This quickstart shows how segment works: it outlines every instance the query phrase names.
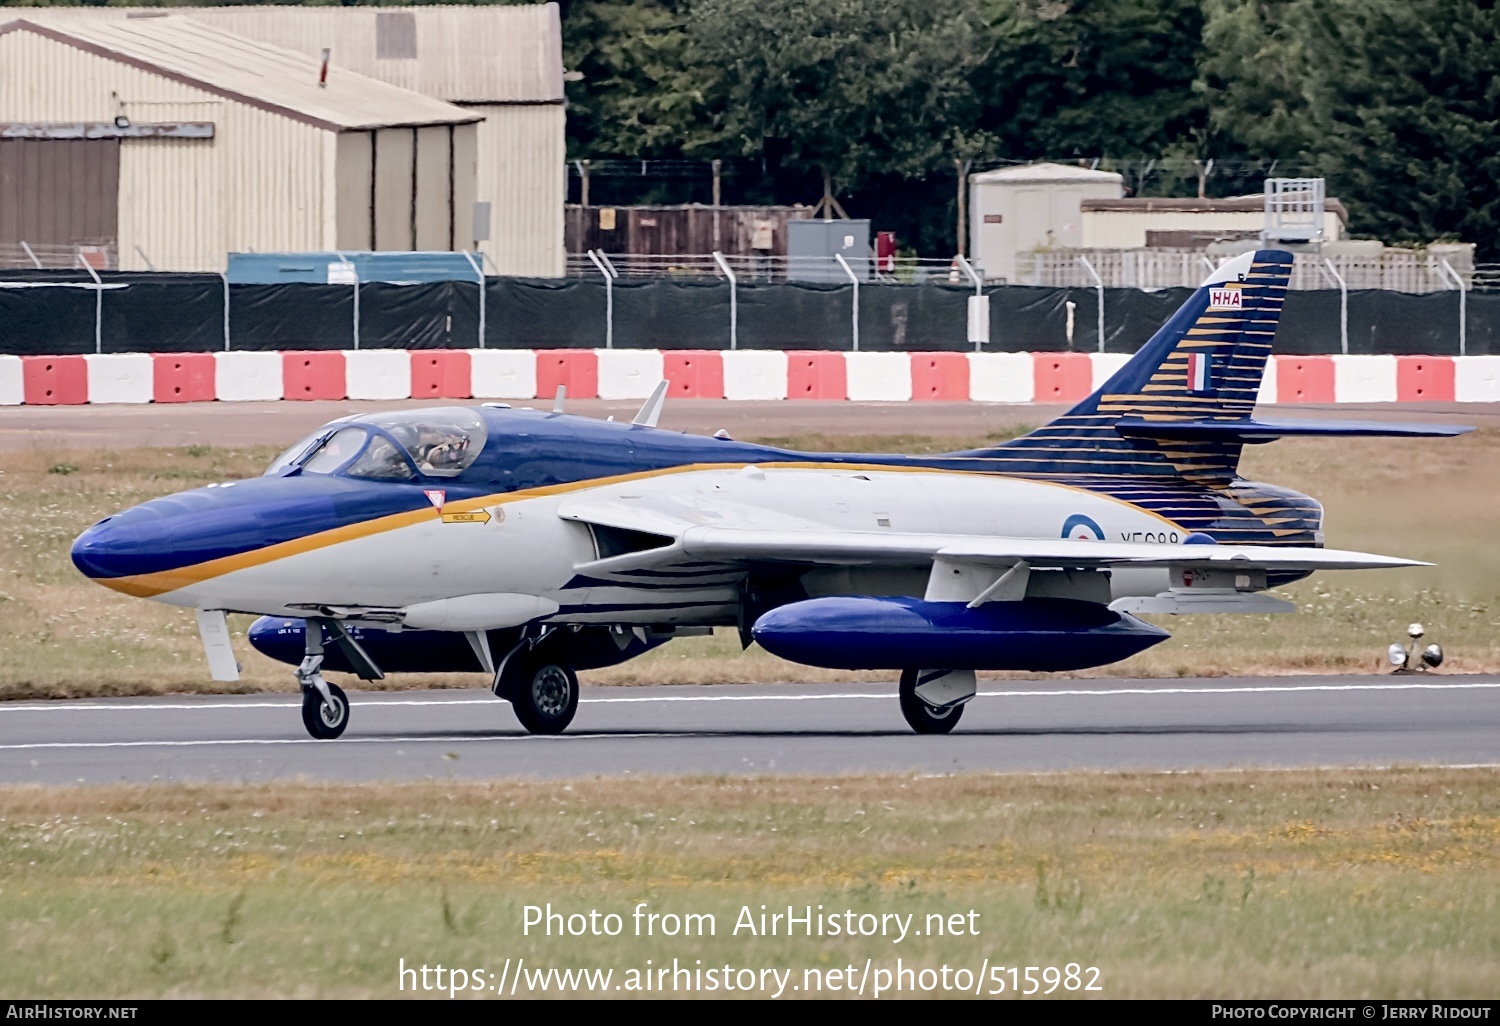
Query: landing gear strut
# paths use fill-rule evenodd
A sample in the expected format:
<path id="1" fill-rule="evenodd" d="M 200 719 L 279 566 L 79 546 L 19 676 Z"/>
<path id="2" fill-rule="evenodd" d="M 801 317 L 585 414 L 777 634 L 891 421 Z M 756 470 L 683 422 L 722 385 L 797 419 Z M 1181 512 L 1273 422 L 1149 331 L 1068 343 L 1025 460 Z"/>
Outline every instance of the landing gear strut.
<path id="1" fill-rule="evenodd" d="M 508 654 L 497 673 L 494 688 L 496 695 L 511 702 L 518 720 L 527 731 L 533 734 L 552 735 L 562 733 L 572 721 L 578 707 L 579 687 L 577 676 L 571 665 L 556 656 L 557 645 L 522 641 Z"/>
<path id="2" fill-rule="evenodd" d="M 306 656 L 295 673 L 302 693 L 302 719 L 309 734 L 316 739 L 331 739 L 339 737 L 347 727 L 349 719 L 349 705 L 346 695 L 337 685 L 327 682 L 320 673 L 324 658 L 321 620 L 309 617 L 305 621 L 304 633 Z"/>

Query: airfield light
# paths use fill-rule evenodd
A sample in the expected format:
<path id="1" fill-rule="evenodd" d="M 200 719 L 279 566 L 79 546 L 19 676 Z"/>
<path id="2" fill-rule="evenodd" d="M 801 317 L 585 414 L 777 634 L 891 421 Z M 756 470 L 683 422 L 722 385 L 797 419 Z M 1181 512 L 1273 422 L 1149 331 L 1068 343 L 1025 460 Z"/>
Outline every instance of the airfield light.
<path id="1" fill-rule="evenodd" d="M 1415 640 L 1420 638 L 1425 634 L 1425 630 L 1422 624 L 1418 623 L 1413 623 L 1409 625 L 1407 632 L 1409 637 Z"/>
<path id="2" fill-rule="evenodd" d="M 1399 643 L 1393 643 L 1388 647 L 1387 654 L 1389 662 L 1395 667 L 1400 667 L 1404 666 L 1407 660 L 1407 652 L 1404 646 Z"/>
<path id="3" fill-rule="evenodd" d="M 1430 667 L 1435 668 L 1441 665 L 1443 661 L 1443 652 L 1441 648 L 1438 644 L 1434 643 L 1429 645 L 1423 649 L 1421 656 L 1422 662 Z"/>

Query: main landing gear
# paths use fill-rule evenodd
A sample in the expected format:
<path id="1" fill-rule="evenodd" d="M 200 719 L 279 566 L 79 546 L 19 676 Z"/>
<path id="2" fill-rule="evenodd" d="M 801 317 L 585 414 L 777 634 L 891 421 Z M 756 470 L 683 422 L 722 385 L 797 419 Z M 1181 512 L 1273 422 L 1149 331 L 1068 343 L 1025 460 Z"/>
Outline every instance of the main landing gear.
<path id="1" fill-rule="evenodd" d="M 917 734 L 945 734 L 951 732 L 961 717 L 964 705 L 973 698 L 977 691 L 975 672 L 971 670 L 907 669 L 902 672 L 899 687 L 900 708 L 905 719 Z"/>
<path id="2" fill-rule="evenodd" d="M 554 735 L 563 732 L 576 714 L 579 698 L 579 682 L 573 667 L 558 655 L 559 646 L 543 638 L 540 642 L 522 641 L 508 654 L 498 670 L 493 688 L 496 695 L 511 702 L 518 720 L 531 734 Z"/>

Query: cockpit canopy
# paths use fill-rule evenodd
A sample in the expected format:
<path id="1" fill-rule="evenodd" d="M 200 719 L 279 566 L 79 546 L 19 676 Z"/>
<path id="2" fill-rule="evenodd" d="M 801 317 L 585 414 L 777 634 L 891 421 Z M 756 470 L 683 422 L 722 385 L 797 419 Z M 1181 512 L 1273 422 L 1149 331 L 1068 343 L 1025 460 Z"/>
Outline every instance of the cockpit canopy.
<path id="1" fill-rule="evenodd" d="M 407 481 L 416 477 L 451 478 L 460 474 L 475 461 L 488 439 L 484 422 L 475 410 L 459 407 L 440 407 L 344 418 L 326 425 L 286 450 L 266 471 L 267 476 L 288 474 L 293 471 L 380 480 Z"/>

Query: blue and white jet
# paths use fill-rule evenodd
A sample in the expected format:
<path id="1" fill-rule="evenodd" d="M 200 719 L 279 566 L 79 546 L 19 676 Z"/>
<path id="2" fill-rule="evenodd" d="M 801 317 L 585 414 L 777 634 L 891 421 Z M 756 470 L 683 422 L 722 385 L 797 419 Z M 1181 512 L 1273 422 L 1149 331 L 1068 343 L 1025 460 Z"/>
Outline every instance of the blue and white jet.
<path id="1" fill-rule="evenodd" d="M 1322 506 L 1310 496 L 1237 476 L 1242 446 L 1292 435 L 1451 435 L 1466 428 L 1324 421 L 1259 421 L 1252 415 L 1286 291 L 1292 255 L 1267 249 L 1228 261 L 1095 393 L 1046 427 L 994 447 L 935 456 L 808 453 L 657 429 L 661 387 L 632 425 L 495 404 L 358 415 L 331 423 L 286 451 L 260 478 L 219 484 L 147 502 L 89 527 L 72 546 L 75 566 L 104 587 L 196 610 L 211 673 L 221 681 L 238 675 L 224 613 L 260 614 L 248 634 L 256 649 L 296 666 L 306 728 L 315 738 L 337 738 L 349 723 L 349 700 L 324 670 L 378 680 L 386 672 L 483 671 L 529 732 L 559 733 L 572 721 L 580 695 L 576 671 L 624 662 L 674 638 L 730 626 L 772 653 L 809 666 L 900 671 L 899 706 L 916 732 L 948 733 L 976 693 L 976 670 L 1072 671 L 1119 661 L 1169 638 L 1134 613 L 1265 612 L 1292 608 L 1264 592 L 1322 570 L 1414 566 L 1414 561 L 1324 547 Z"/>

